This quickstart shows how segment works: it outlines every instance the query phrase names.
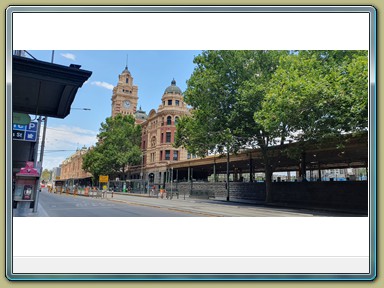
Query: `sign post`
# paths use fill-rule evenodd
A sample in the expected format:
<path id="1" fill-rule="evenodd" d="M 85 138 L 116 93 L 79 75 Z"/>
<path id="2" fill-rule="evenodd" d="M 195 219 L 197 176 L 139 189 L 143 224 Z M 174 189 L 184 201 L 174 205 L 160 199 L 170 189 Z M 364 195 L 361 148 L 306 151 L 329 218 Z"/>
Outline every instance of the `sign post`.
<path id="1" fill-rule="evenodd" d="M 109 176 L 107 175 L 100 175 L 99 177 L 99 181 L 100 185 L 102 183 L 108 183 L 109 179 Z M 102 186 L 103 189 L 104 190 L 106 189 L 106 185 Z"/>

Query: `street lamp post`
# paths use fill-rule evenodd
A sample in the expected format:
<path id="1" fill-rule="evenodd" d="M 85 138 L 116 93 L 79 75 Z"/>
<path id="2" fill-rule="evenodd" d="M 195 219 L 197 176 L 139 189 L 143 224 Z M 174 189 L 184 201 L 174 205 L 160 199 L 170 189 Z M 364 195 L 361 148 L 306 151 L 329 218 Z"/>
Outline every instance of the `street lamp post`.
<path id="1" fill-rule="evenodd" d="M 142 187 L 141 186 L 142 193 L 140 194 L 144 194 L 144 188 L 143 173 L 144 158 L 144 154 L 142 152 L 141 157 L 141 170 L 140 174 L 141 180 L 141 185 Z"/>
<path id="2" fill-rule="evenodd" d="M 171 183 L 170 182 L 171 186 L 171 197 L 173 197 L 173 167 L 171 167 L 171 173 L 170 177 Z"/>

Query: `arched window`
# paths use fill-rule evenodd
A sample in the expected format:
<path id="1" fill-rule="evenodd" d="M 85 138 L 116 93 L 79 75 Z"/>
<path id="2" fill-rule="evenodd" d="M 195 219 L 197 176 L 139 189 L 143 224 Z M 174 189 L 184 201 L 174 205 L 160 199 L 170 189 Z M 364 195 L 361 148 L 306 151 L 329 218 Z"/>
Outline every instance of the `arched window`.
<path id="1" fill-rule="evenodd" d="M 167 125 L 171 125 L 172 118 L 173 117 L 169 116 L 167 118 Z"/>
<path id="2" fill-rule="evenodd" d="M 175 124 L 176 126 L 179 120 L 179 117 L 177 115 L 175 118 Z"/>

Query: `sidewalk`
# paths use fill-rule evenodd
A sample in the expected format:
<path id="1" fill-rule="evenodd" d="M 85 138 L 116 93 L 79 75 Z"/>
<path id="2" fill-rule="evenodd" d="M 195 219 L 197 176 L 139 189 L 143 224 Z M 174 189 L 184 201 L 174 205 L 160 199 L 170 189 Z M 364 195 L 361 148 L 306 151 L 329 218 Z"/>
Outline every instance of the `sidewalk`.
<path id="1" fill-rule="evenodd" d="M 48 214 L 40 204 L 39 202 L 38 207 L 36 212 L 33 212 L 33 209 L 29 208 L 20 207 L 15 209 L 13 209 L 13 217 L 48 217 Z"/>
<path id="2" fill-rule="evenodd" d="M 346 213 L 335 211 L 327 211 L 301 207 L 297 208 L 284 206 L 277 204 L 269 205 L 265 205 L 265 203 L 251 203 L 216 200 L 198 199 L 190 198 L 186 196 L 184 201 L 184 195 L 179 195 L 178 199 L 174 195 L 173 199 L 159 198 L 155 196 L 148 196 L 148 194 L 144 194 L 124 193 L 114 192 L 112 198 L 112 192 L 109 192 L 106 200 L 109 201 L 124 202 L 133 205 L 138 205 L 156 208 L 165 209 L 182 212 L 187 212 L 209 217 L 209 216 L 216 217 L 291 217 L 332 216 L 360 216 L 353 213 Z"/>

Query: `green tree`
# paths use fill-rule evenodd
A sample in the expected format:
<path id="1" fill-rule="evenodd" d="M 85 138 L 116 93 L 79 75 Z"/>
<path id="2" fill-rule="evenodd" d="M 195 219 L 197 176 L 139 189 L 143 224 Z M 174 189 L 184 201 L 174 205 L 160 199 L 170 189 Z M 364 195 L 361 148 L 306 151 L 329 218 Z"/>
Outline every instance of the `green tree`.
<path id="1" fill-rule="evenodd" d="M 290 149 L 286 151 L 290 157 L 297 157 L 299 153 L 305 162 L 305 147 L 308 143 L 320 145 L 327 142 L 336 140 L 337 145 L 341 144 L 343 139 L 340 135 L 367 131 L 368 125 L 368 62 L 367 51 L 299 51 L 281 57 L 278 69 L 274 73 L 269 83 L 265 98 L 262 103 L 262 108 L 255 112 L 255 121 L 263 126 L 263 130 L 274 138 L 279 138 L 283 141 L 287 138 L 300 143 L 297 149 Z M 306 167 L 304 161 L 301 167 Z M 305 178 L 305 168 L 302 172 Z"/>
<path id="2" fill-rule="evenodd" d="M 140 147 L 141 139 L 141 127 L 135 124 L 135 118 L 131 115 L 119 115 L 107 118 L 106 121 L 101 124 L 100 132 L 98 135 L 98 141 L 95 147 L 91 149 L 84 155 L 82 168 L 86 171 L 91 173 L 95 178 L 101 175 L 109 175 L 111 174 L 124 175 L 127 167 L 137 165 L 141 163 L 141 151 Z"/>
<path id="3" fill-rule="evenodd" d="M 282 135 L 298 141 L 314 140 L 319 141 L 340 135 L 341 133 L 366 131 L 368 124 L 368 60 L 366 51 L 301 51 L 296 54 L 291 54 L 281 58 L 279 66 L 269 83 L 267 94 L 262 104 L 263 108 L 255 112 L 255 119 L 270 134 L 276 137 Z"/>
<path id="4" fill-rule="evenodd" d="M 46 182 L 50 180 L 52 172 L 51 170 L 46 169 L 45 168 L 41 174 L 41 178 L 40 176 L 41 180 L 42 180 Z"/>
<path id="5" fill-rule="evenodd" d="M 178 123 L 174 146 L 183 146 L 190 152 L 203 157 L 210 153 L 227 154 L 227 181 L 229 184 L 229 153 L 235 153 L 244 147 L 257 146 L 265 148 L 267 158 L 267 148 L 270 144 L 270 139 L 261 126 L 254 122 L 254 112 L 261 108 L 261 105 L 269 79 L 277 67 L 280 55 L 287 54 L 287 52 L 271 51 L 205 51 L 194 59 L 196 67 L 187 84 L 187 89 L 185 93 L 185 101 L 193 107 L 190 117 L 183 117 Z M 267 180 L 272 176 L 268 165 Z M 229 185 L 227 185 L 228 192 L 227 199 L 229 201 Z"/>

